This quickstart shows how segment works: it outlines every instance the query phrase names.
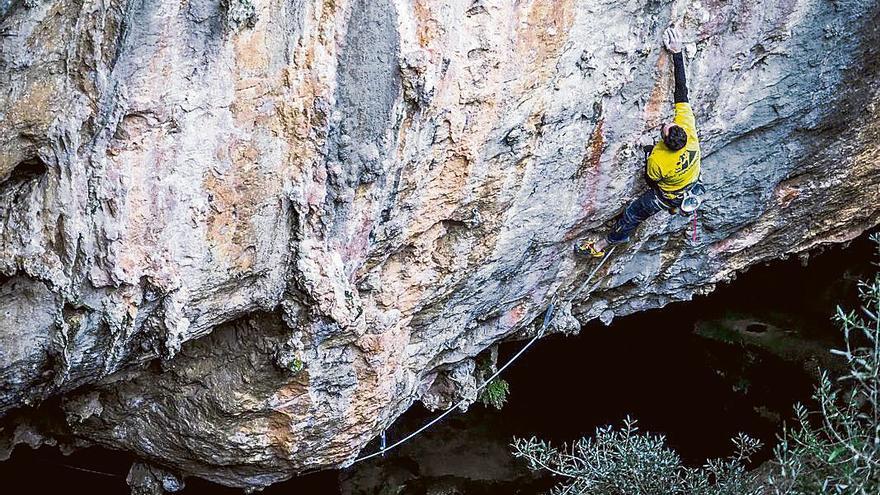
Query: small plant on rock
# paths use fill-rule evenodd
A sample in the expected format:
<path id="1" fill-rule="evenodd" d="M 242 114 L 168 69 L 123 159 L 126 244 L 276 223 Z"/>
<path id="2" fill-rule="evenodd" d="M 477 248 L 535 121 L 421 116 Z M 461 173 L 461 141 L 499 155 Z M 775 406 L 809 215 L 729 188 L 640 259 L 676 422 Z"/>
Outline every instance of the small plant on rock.
<path id="1" fill-rule="evenodd" d="M 303 371 L 305 367 L 304 362 L 300 359 L 294 356 L 289 362 L 287 367 L 293 374 L 297 374 Z"/>
<path id="2" fill-rule="evenodd" d="M 509 383 L 500 378 L 495 378 L 481 391 L 478 400 L 484 405 L 488 407 L 493 407 L 499 410 L 503 407 L 507 400 L 509 392 Z"/>

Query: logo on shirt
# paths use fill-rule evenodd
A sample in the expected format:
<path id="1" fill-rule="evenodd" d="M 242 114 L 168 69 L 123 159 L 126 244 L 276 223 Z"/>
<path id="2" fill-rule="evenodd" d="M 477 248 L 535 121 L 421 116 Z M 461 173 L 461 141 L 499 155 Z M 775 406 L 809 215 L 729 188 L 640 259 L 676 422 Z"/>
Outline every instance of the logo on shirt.
<path id="1" fill-rule="evenodd" d="M 687 150 L 686 152 L 681 154 L 676 165 L 675 170 L 676 173 L 680 173 L 683 172 L 692 166 L 696 164 L 699 157 L 699 151 L 695 150 Z"/>

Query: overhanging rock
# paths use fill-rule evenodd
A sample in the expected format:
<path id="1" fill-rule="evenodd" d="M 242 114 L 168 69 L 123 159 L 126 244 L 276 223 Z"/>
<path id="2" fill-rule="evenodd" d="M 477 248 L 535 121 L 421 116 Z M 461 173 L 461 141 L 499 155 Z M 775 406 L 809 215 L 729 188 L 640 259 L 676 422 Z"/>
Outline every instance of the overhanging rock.
<path id="1" fill-rule="evenodd" d="M 752 264 L 854 237 L 880 220 L 880 116 L 878 90 L 880 18 L 876 1 L 585 2 L 570 0 L 425 0 L 68 2 L 43 0 L 4 2 L 0 14 L 0 412 L 6 415 L 5 437 L 31 406 L 64 419 L 51 435 L 135 452 L 151 465 L 233 486 L 262 487 L 304 471 L 342 465 L 444 376 L 500 341 L 521 334 L 556 295 L 567 318 L 553 327 L 568 331 L 584 320 L 613 317 L 692 298 Z M 573 240 L 600 231 L 642 187 L 638 143 L 671 116 L 671 65 L 660 44 L 662 30 L 675 21 L 685 33 L 687 74 L 703 148 L 704 181 L 710 190 L 693 243 L 687 217 L 657 215 L 602 269 L 590 300 L 577 296 L 592 263 L 571 257 Z"/>

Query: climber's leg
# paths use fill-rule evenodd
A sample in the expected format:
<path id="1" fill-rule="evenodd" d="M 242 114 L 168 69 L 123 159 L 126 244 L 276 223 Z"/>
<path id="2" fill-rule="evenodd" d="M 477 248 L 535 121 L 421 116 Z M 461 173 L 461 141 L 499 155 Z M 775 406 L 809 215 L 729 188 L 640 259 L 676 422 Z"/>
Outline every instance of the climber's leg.
<path id="1" fill-rule="evenodd" d="M 607 237 L 608 244 L 616 244 L 628 242 L 632 234 L 641 223 L 656 213 L 665 209 L 669 209 L 675 205 L 665 202 L 653 188 L 648 188 L 641 196 L 628 205 L 624 212 L 620 215 L 614 227 Z"/>
<path id="2" fill-rule="evenodd" d="M 656 190 L 650 188 L 629 204 L 625 210 L 618 218 L 613 229 L 606 237 L 598 239 L 583 239 L 576 242 L 574 248 L 576 254 L 600 258 L 605 255 L 605 250 L 611 245 L 628 242 L 632 234 L 642 222 L 656 213 L 664 209 L 672 212 L 680 206 L 680 200 L 663 199 Z"/>

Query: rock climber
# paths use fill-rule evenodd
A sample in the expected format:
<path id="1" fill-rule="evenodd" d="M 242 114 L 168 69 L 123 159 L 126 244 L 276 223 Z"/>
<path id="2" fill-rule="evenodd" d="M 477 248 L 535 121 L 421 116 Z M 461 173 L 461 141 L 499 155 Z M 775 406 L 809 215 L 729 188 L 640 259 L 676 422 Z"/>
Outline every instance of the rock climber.
<path id="1" fill-rule="evenodd" d="M 661 127 L 661 141 L 654 145 L 645 147 L 646 159 L 646 174 L 649 188 L 628 206 L 617 219 L 614 227 L 605 237 L 598 239 L 582 239 L 575 243 L 575 253 L 599 258 L 603 257 L 607 248 L 612 245 L 628 242 L 632 234 L 643 221 L 664 209 L 673 214 L 679 211 L 686 213 L 693 212 L 699 204 L 702 187 L 699 182 L 701 170 L 701 153 L 695 125 L 695 117 L 688 101 L 688 94 L 685 77 L 681 35 L 675 28 L 668 28 L 664 34 L 664 45 L 672 55 L 675 82 L 674 97 L 674 120 Z"/>

